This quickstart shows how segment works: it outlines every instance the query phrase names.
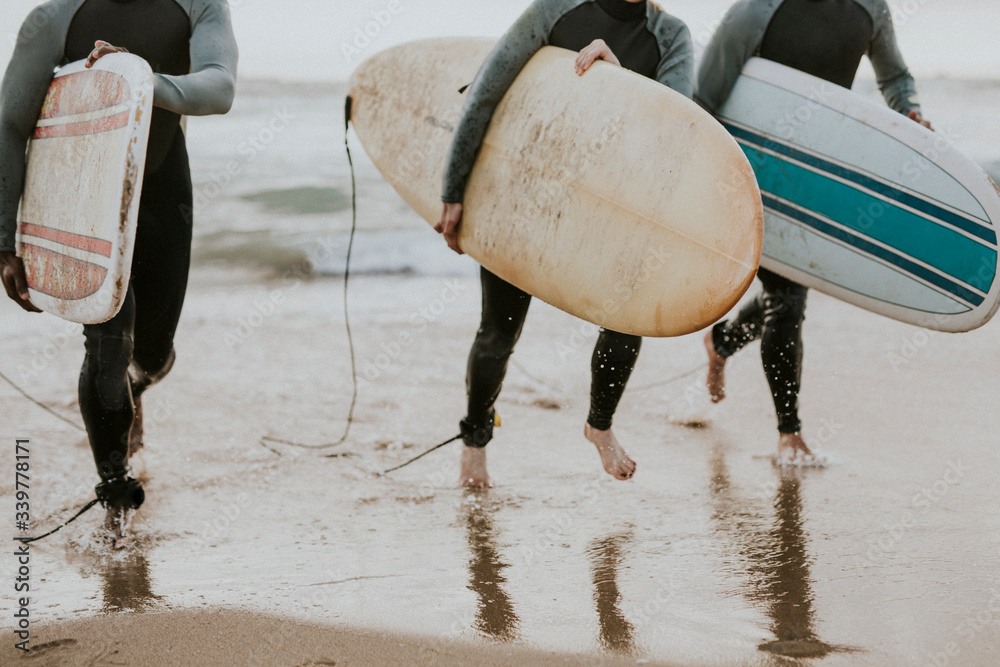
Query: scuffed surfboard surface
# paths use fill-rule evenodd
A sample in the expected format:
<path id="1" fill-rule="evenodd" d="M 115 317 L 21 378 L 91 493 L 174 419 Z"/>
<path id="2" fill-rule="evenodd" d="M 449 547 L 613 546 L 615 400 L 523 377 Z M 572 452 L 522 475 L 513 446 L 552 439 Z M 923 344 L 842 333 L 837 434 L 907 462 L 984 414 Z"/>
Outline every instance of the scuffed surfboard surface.
<path id="1" fill-rule="evenodd" d="M 71 321 L 88 324 L 106 321 L 116 314 L 124 300 L 128 284 L 153 99 L 152 71 L 141 58 L 125 54 L 113 54 L 100 59 L 92 69 L 84 69 L 82 61 L 63 67 L 53 79 L 28 148 L 25 187 L 18 215 L 18 251 L 24 263 L 32 302 L 44 310 Z"/>
<path id="2" fill-rule="evenodd" d="M 684 96 L 633 72 L 599 61 L 581 78 L 574 73 L 572 52 L 546 46 L 526 65 L 496 110 L 468 184 L 459 241 L 463 250 L 497 275 L 558 308 L 609 329 L 644 336 L 676 336 L 701 329 L 724 315 L 745 292 L 757 271 L 762 241 L 762 205 L 752 170 L 733 138 L 709 115 Z M 365 149 L 391 185 L 429 224 L 438 221 L 444 164 L 464 97 L 458 90 L 471 82 L 492 45 L 489 40 L 448 39 L 411 43 L 378 54 L 359 66 L 351 82 L 352 122 Z"/>

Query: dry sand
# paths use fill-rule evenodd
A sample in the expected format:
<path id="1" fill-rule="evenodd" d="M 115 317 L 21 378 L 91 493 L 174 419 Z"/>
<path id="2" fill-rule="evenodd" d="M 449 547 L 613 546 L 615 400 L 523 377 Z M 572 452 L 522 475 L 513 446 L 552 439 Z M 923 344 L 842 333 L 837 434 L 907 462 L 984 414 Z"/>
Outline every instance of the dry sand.
<path id="1" fill-rule="evenodd" d="M 454 434 L 463 411 L 465 359 L 478 319 L 478 284 L 472 277 L 359 276 L 349 294 L 361 383 L 354 425 L 345 445 L 316 452 L 260 441 L 263 435 L 320 445 L 340 438 L 352 392 L 339 282 L 203 266 L 195 270 L 177 341 L 178 362 L 169 379 L 145 395 L 148 446 L 135 467 L 146 477 L 148 500 L 136 519 L 134 544 L 115 554 L 94 544 L 98 510 L 31 549 L 32 645 L 52 644 L 24 664 L 631 664 L 648 661 L 702 665 L 789 665 L 785 656 L 824 658 L 823 665 L 995 664 L 1000 635 L 1000 464 L 997 446 L 1000 328 L 995 323 L 963 336 L 930 333 L 880 318 L 818 294 L 809 296 L 802 412 L 807 440 L 832 457 L 826 470 L 780 471 L 767 460 L 775 445 L 774 418 L 755 345 L 729 362 L 727 400 L 712 410 L 703 391 L 701 371 L 669 383 L 704 362 L 699 336 L 647 341 L 616 421 L 616 432 L 640 465 L 633 482 L 616 482 L 602 472 L 594 448 L 582 438 L 594 329 L 537 301 L 533 306 L 498 408 L 505 422 L 488 452 L 496 488 L 476 495 L 456 488 L 458 445 L 451 445 L 386 478 L 373 475 Z M 30 438 L 32 533 L 51 525 L 90 498 L 96 473 L 83 435 L 0 384 L 3 410 L 0 503 L 13 521 L 14 439 Z M 49 316 L 31 316 L 0 304 L 1 370 L 57 412 L 77 422 L 75 386 L 83 349 L 79 330 Z M 14 556 L 0 559 L 3 617 L 0 663 L 12 658 Z"/>

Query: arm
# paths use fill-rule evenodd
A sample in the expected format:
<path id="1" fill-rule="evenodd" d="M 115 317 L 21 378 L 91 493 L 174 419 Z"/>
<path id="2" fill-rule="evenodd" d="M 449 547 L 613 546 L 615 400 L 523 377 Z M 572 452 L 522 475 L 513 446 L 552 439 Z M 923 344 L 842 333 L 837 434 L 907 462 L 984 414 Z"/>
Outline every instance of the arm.
<path id="1" fill-rule="evenodd" d="M 879 14 L 874 22 L 874 32 L 868 55 L 875 71 L 879 87 L 887 104 L 898 112 L 908 116 L 915 111 L 919 119 L 920 110 L 915 83 L 906 66 L 898 47 L 891 15 L 884 3 L 880 3 Z"/>
<path id="2" fill-rule="evenodd" d="M 442 197 L 443 204 L 441 216 L 434 229 L 443 235 L 449 247 L 462 255 L 458 242 L 458 228 L 462 221 L 464 192 L 475 160 L 493 113 L 503 96 L 530 58 L 546 44 L 550 30 L 558 13 L 550 0 L 535 0 L 493 48 L 478 73 L 471 86 L 453 137 L 444 173 Z"/>
<path id="3" fill-rule="evenodd" d="M 496 107 L 521 70 L 534 54 L 546 44 L 551 26 L 549 13 L 546 6 L 553 4 L 544 0 L 536 0 L 504 35 L 489 54 L 468 91 L 465 103 L 453 137 L 447 161 L 443 183 L 442 200 L 447 203 L 458 203 L 462 202 L 467 181 L 483 138 Z"/>
<path id="4" fill-rule="evenodd" d="M 192 70 L 191 74 L 180 76 L 156 74 L 154 84 L 154 105 L 182 115 L 200 115 L 223 114 L 230 110 L 235 94 L 235 84 L 238 55 L 238 50 L 232 28 L 227 0 L 198 0 L 193 3 L 191 18 L 193 26 L 190 44 Z"/>
<path id="5" fill-rule="evenodd" d="M 693 97 L 694 59 L 692 42 L 690 32 L 687 26 L 682 24 L 664 53 L 658 66 L 656 78 L 659 82 L 684 95 L 689 98 Z"/>
<path id="6" fill-rule="evenodd" d="M 18 206 L 23 191 L 26 165 L 25 154 L 28 140 L 34 130 L 55 68 L 62 59 L 64 39 L 58 33 L 58 26 L 54 16 L 47 13 L 44 6 L 34 10 L 25 21 L 18 36 L 13 55 L 0 88 L 0 252 L 14 253 L 15 249 L 15 237 Z"/>
<path id="7" fill-rule="evenodd" d="M 770 11 L 760 11 L 759 6 L 752 6 L 747 2 L 739 2 L 729 10 L 711 39 L 698 69 L 694 99 L 711 113 L 715 113 L 727 99 L 745 64 L 758 50 L 771 15 Z"/>

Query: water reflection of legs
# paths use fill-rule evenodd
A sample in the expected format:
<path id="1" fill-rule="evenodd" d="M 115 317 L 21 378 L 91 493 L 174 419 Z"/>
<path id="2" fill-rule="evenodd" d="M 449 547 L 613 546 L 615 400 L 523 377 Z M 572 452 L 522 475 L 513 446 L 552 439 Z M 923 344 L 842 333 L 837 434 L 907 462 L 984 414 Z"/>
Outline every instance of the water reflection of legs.
<path id="1" fill-rule="evenodd" d="M 767 534 L 769 547 L 761 552 L 761 558 L 749 569 L 759 575 L 761 596 L 768 601 L 773 631 L 778 640 L 761 644 L 760 649 L 782 656 L 812 658 L 823 657 L 835 649 L 817 638 L 812 628 L 815 622 L 805 532 L 803 526 L 799 471 L 779 471 L 780 480 L 773 504 L 775 510 L 774 525 Z"/>
<path id="2" fill-rule="evenodd" d="M 591 561 L 591 569 L 595 591 L 594 598 L 599 619 L 600 632 L 599 643 L 608 650 L 623 654 L 632 654 L 635 649 L 634 628 L 621 610 L 621 595 L 618 588 L 617 577 L 626 547 L 633 539 L 632 533 L 619 533 L 593 542 L 587 552 Z"/>
<path id="3" fill-rule="evenodd" d="M 96 567 L 103 580 L 103 612 L 110 613 L 125 611 L 145 611 L 156 605 L 160 598 L 152 592 L 148 563 L 144 555 L 135 552 L 122 560 L 105 560 Z"/>
<path id="4" fill-rule="evenodd" d="M 713 517 L 723 535 L 728 538 L 732 549 L 743 561 L 748 584 L 746 595 L 750 601 L 764 603 L 776 640 L 760 644 L 759 649 L 782 657 L 803 658 L 821 658 L 832 652 L 850 651 L 849 647 L 834 647 L 819 640 L 814 631 L 815 615 L 806 535 L 803 522 L 799 471 L 780 469 L 772 504 L 774 511 L 773 523 L 768 520 L 764 497 L 756 504 L 752 498 L 742 497 L 732 485 L 722 448 L 716 445 L 711 458 L 712 478 L 710 490 L 715 510 Z"/>
<path id="5" fill-rule="evenodd" d="M 475 629 L 486 637 L 502 642 L 517 640 L 519 620 L 512 603 L 504 587 L 507 581 L 502 571 L 510 565 L 501 560 L 496 544 L 496 534 L 489 508 L 484 507 L 486 492 L 469 499 L 465 506 L 465 517 L 466 533 L 471 555 L 468 563 L 469 573 L 469 589 L 475 592 L 478 598 Z"/>

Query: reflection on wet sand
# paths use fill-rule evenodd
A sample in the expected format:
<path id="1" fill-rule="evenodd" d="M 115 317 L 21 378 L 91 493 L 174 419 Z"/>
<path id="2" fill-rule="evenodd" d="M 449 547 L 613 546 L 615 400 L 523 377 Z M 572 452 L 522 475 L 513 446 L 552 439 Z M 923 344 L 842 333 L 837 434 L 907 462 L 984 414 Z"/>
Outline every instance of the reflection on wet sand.
<path id="1" fill-rule="evenodd" d="M 121 612 L 141 612 L 164 607 L 161 596 L 156 595 L 153 591 L 148 562 L 144 552 L 149 545 L 134 542 L 124 550 L 111 550 L 103 543 L 91 543 L 84 541 L 68 553 L 68 562 L 75 564 L 86 579 L 100 578 L 102 598 L 101 611 L 107 614 Z"/>
<path id="2" fill-rule="evenodd" d="M 614 652 L 624 654 L 632 654 L 635 649 L 634 627 L 625 616 L 620 607 L 621 599 L 617 581 L 619 566 L 633 539 L 632 533 L 620 533 L 592 542 L 588 552 L 591 562 L 591 569 L 594 587 L 594 597 L 599 619 L 600 635 L 599 640 L 602 647 Z"/>
<path id="3" fill-rule="evenodd" d="M 103 612 L 108 613 L 124 611 L 145 611 L 158 605 L 161 598 L 153 593 L 149 572 L 148 562 L 142 553 L 128 555 L 124 560 L 102 563 L 97 569 L 103 581 Z"/>
<path id="4" fill-rule="evenodd" d="M 712 452 L 711 465 L 713 474 L 710 489 L 714 509 L 713 518 L 721 534 L 727 538 L 734 553 L 740 560 L 748 582 L 744 595 L 752 602 L 764 604 L 771 621 L 770 628 L 777 639 L 759 645 L 759 649 L 782 657 L 801 658 L 821 658 L 832 652 L 852 651 L 849 647 L 829 645 L 815 635 L 815 614 L 806 535 L 803 524 L 799 470 L 777 469 L 777 487 L 773 494 L 774 522 L 767 521 L 767 510 L 762 506 L 771 492 L 756 498 L 740 496 L 739 491 L 731 485 L 723 448 L 717 445 Z"/>
<path id="5" fill-rule="evenodd" d="M 475 629 L 488 638 L 504 643 L 518 639 L 519 618 L 504 587 L 507 581 L 502 571 L 510 565 L 502 562 L 496 544 L 496 534 L 490 513 L 483 505 L 486 497 L 481 496 L 468 500 L 465 506 L 465 516 L 466 534 L 471 554 L 468 564 L 469 574 L 469 588 L 478 596 Z"/>

